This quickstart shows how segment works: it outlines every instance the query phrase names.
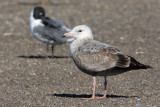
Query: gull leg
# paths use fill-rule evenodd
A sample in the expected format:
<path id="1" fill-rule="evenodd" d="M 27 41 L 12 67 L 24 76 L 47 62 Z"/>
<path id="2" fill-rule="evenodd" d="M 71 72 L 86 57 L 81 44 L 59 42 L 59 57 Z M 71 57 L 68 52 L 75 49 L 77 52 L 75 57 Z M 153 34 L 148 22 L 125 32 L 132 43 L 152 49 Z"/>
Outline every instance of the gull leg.
<path id="1" fill-rule="evenodd" d="M 93 77 L 93 86 L 92 97 L 90 98 L 81 98 L 84 99 L 95 99 L 95 93 L 96 81 L 96 77 Z"/>
<path id="2" fill-rule="evenodd" d="M 105 80 L 104 85 L 104 89 L 105 89 L 103 97 L 106 98 L 107 90 L 107 79 L 108 78 L 104 77 Z"/>
<path id="3" fill-rule="evenodd" d="M 49 45 L 47 43 L 46 52 L 46 58 L 48 58 L 48 57 Z"/>
<path id="4" fill-rule="evenodd" d="M 105 88 L 104 95 L 101 97 L 95 97 L 98 98 L 106 98 L 107 88 L 107 80 L 105 75 L 104 80 L 104 90 Z"/>
<path id="5" fill-rule="evenodd" d="M 52 58 L 54 58 L 54 46 L 52 44 Z"/>

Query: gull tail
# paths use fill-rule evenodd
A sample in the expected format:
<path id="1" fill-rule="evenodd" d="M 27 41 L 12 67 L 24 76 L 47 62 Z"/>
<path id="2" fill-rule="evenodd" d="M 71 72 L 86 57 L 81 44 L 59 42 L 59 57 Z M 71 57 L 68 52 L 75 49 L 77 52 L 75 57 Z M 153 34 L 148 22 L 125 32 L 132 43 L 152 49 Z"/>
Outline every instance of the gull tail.
<path id="1" fill-rule="evenodd" d="M 135 60 L 133 57 L 129 56 L 131 59 L 131 63 L 129 67 L 129 68 L 136 69 L 134 70 L 139 69 L 145 69 L 154 68 L 152 67 L 151 66 L 142 64 Z"/>

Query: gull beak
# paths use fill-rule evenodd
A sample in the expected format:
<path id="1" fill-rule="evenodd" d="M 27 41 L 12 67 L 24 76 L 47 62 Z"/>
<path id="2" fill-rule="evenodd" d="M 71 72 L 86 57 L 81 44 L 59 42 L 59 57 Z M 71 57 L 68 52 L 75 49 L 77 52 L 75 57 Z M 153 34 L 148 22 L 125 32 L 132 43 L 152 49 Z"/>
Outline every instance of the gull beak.
<path id="1" fill-rule="evenodd" d="M 72 33 L 65 33 L 64 36 L 68 37 L 72 37 Z"/>

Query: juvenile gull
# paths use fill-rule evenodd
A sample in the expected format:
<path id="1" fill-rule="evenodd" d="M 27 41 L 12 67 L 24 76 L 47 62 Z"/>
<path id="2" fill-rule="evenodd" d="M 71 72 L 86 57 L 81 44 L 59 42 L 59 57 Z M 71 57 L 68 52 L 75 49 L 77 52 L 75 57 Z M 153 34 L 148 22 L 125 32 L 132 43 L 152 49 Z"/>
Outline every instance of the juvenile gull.
<path id="1" fill-rule="evenodd" d="M 134 58 L 123 53 L 113 46 L 112 46 L 108 44 L 102 43 L 93 39 L 92 31 L 91 30 L 88 26 L 84 25 L 80 25 L 76 27 L 74 27 L 72 31 L 68 33 L 66 33 L 63 35 L 69 37 L 73 37 L 76 39 L 71 43 L 70 47 L 70 51 L 72 58 L 76 65 L 81 71 L 85 73 L 93 76 L 93 90 L 92 97 L 90 98 L 83 98 L 86 99 L 105 98 L 106 98 L 106 93 L 107 81 L 106 77 L 109 76 L 111 76 L 119 74 L 132 70 L 144 69 L 151 68 L 150 66 L 142 64 L 135 60 Z M 104 89 L 105 89 L 103 97 L 97 97 L 95 96 L 96 76 L 104 76 Z"/>
<path id="2" fill-rule="evenodd" d="M 69 29 L 63 21 L 50 19 L 50 18 L 45 16 L 45 10 L 41 7 L 36 7 L 31 11 L 30 16 L 30 25 L 31 31 L 34 37 L 40 41 L 46 43 L 47 45 L 47 54 L 48 52 L 48 45 L 51 45 L 52 47 L 52 58 L 53 56 L 54 46 L 56 45 L 60 45 L 66 42 L 70 42 L 74 39 L 70 37 L 63 37 L 64 33 L 71 31 L 71 29 Z"/>

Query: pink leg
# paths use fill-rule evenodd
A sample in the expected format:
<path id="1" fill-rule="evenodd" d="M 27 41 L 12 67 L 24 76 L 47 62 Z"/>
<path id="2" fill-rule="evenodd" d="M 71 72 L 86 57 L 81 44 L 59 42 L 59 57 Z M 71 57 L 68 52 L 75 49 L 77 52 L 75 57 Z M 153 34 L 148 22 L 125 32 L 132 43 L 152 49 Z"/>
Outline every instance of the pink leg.
<path id="1" fill-rule="evenodd" d="M 90 98 L 81 98 L 84 99 L 95 99 L 95 93 L 96 81 L 96 77 L 93 77 L 93 86 L 92 97 Z"/>
<path id="2" fill-rule="evenodd" d="M 104 95 L 101 97 L 95 97 L 98 98 L 106 98 L 107 88 L 107 82 L 106 77 L 104 77 L 105 81 L 104 82 L 104 90 L 105 88 Z"/>

